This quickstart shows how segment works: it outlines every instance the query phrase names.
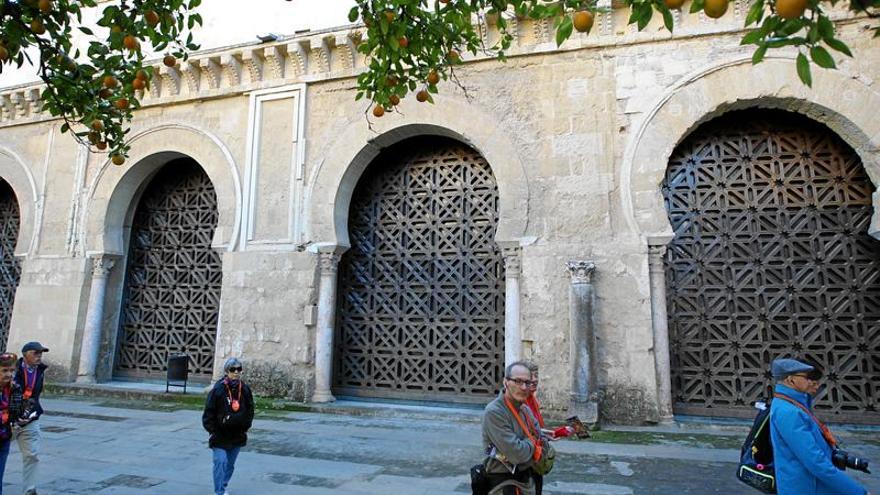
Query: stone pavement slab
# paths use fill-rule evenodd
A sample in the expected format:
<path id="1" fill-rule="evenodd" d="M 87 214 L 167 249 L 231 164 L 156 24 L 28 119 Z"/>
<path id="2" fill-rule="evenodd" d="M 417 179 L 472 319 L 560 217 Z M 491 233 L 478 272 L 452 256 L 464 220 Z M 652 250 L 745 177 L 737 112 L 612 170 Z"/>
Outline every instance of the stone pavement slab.
<path id="1" fill-rule="evenodd" d="M 232 494 L 362 495 L 373 494 L 416 495 L 452 495 L 469 493 L 468 467 L 480 460 L 480 426 L 470 416 L 459 422 L 418 415 L 398 416 L 325 414 L 310 412 L 273 412 L 258 414 L 246 448 L 241 452 L 230 488 Z M 149 494 L 192 495 L 211 493 L 211 456 L 201 424 L 201 411 L 189 409 L 170 410 L 147 401 L 119 402 L 102 399 L 46 398 L 46 414 L 41 421 L 44 432 L 40 493 L 73 495 L 100 494 L 144 495 Z M 597 433 L 595 440 L 557 442 L 557 466 L 544 482 L 547 495 L 717 494 L 755 495 L 733 478 L 738 451 L 730 447 L 738 441 L 739 432 L 727 433 L 728 437 L 647 430 Z M 875 432 L 846 436 L 851 449 L 880 462 L 880 447 Z M 15 445 L 8 461 L 4 490 L 12 494 L 21 492 L 21 458 Z M 878 477 L 856 474 L 874 493 L 880 493 Z"/>

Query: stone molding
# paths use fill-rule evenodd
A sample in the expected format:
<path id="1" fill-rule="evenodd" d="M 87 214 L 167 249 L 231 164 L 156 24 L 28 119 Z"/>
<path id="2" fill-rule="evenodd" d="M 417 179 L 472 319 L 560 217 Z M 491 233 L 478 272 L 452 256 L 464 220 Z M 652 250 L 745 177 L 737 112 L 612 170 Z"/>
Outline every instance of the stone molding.
<path id="1" fill-rule="evenodd" d="M 110 274 L 115 266 L 117 261 L 120 257 L 116 255 L 108 254 L 100 254 L 92 256 L 93 278 L 107 278 Z"/>
<path id="2" fill-rule="evenodd" d="M 339 267 L 339 263 L 341 259 L 341 255 L 336 253 L 320 252 L 322 253 L 318 253 L 319 267 L 319 271 L 322 276 L 326 275 L 333 276 L 337 274 Z"/>
<path id="3" fill-rule="evenodd" d="M 596 267 L 592 261 L 573 260 L 567 262 L 566 266 L 571 276 L 571 284 L 591 284 L 593 275 Z"/>
<path id="4" fill-rule="evenodd" d="M 155 74 L 148 91 L 142 92 L 142 107 L 149 107 L 189 100 L 223 97 L 259 89 L 295 83 L 304 83 L 355 76 L 365 68 L 364 56 L 358 56 L 357 47 L 364 40 L 365 32 L 361 24 L 290 36 L 273 43 L 260 43 L 195 53 L 186 61 L 173 68 L 165 67 L 159 59 L 151 62 Z M 587 48 L 630 45 L 650 41 L 668 41 L 671 35 L 660 29 L 662 20 L 658 16 L 641 32 L 624 29 L 629 13 L 621 8 L 597 15 L 594 32 L 589 35 L 575 33 L 562 48 L 557 48 L 552 39 L 553 28 L 549 21 L 511 18 L 508 27 L 516 35 L 507 57 L 569 51 Z M 43 85 L 37 82 L 0 91 L 0 127 L 56 119 L 44 111 L 40 96 Z M 677 39 L 742 32 L 743 11 L 732 9 L 722 20 L 714 21 L 701 16 L 677 28 L 672 38 Z M 483 24 L 488 40 L 498 40 L 497 27 Z M 464 61 L 486 60 L 488 56 L 463 53 Z M 839 11 L 835 17 L 842 19 L 853 19 L 846 11 Z"/>
<path id="5" fill-rule="evenodd" d="M 507 278 L 514 277 L 519 277 L 521 274 L 521 248 L 503 248 L 502 253 L 505 269 L 505 274 Z"/>

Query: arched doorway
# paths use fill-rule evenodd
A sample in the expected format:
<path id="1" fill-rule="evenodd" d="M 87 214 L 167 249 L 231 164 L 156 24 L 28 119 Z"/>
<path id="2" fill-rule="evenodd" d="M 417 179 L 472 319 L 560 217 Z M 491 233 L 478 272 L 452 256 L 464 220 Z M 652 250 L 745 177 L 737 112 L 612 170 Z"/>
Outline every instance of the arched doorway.
<path id="1" fill-rule="evenodd" d="M 15 248 L 18 240 L 20 224 L 20 214 L 19 205 L 15 194 L 8 183 L 0 178 L 0 349 L 6 349 L 14 301 L 17 288 L 19 284 L 21 269 L 19 261 L 15 256 Z"/>
<path id="2" fill-rule="evenodd" d="M 476 150 L 448 138 L 425 137 L 406 140 L 383 151 L 369 166 L 356 186 L 349 211 L 350 248 L 341 259 L 339 277 L 339 307 L 334 353 L 334 394 L 344 395 L 457 402 L 483 402 L 495 394 L 503 372 L 504 347 L 504 271 L 501 254 L 493 239 L 498 223 L 498 188 L 489 164 Z"/>
<path id="3" fill-rule="evenodd" d="M 220 255 L 210 247 L 218 219 L 217 199 L 213 185 L 204 170 L 193 160 L 186 158 L 171 161 L 160 169 L 145 189 L 134 213 L 129 243 L 115 370 L 115 376 L 143 378 L 163 377 L 169 354 L 185 353 L 190 356 L 190 376 L 208 378 L 212 375 L 219 310 L 222 271 Z"/>
<path id="4" fill-rule="evenodd" d="M 826 127 L 798 115 L 782 111 L 752 110 L 728 113 L 698 128 L 674 150 L 662 186 L 666 208 L 675 233 L 667 253 L 666 266 L 673 400 L 676 413 L 721 416 L 753 416 L 752 402 L 764 397 L 771 383 L 769 364 L 775 357 L 790 356 L 812 361 L 826 372 L 825 385 L 818 394 L 816 406 L 829 420 L 880 423 L 875 389 L 880 377 L 880 244 L 866 234 L 872 213 L 871 197 L 874 189 L 856 152 Z"/>

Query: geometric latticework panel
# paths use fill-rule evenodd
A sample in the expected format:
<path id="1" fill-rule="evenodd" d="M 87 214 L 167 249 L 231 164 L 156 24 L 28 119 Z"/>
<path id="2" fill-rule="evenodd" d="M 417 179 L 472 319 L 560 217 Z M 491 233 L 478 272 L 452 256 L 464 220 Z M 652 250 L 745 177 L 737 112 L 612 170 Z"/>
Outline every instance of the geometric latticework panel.
<path id="1" fill-rule="evenodd" d="M 666 272 L 674 407 L 678 414 L 753 416 L 752 402 L 764 397 L 772 383 L 769 364 L 776 357 L 797 357 L 816 364 L 826 373 L 815 407 L 827 420 L 880 423 L 880 243 L 866 234 L 872 212 L 871 197 L 874 189 L 856 153 L 828 128 L 792 113 L 768 111 L 747 111 L 730 113 L 703 126 L 679 145 L 671 158 L 662 189 L 675 236 L 667 251 Z"/>
<path id="2" fill-rule="evenodd" d="M 198 377 L 208 377 L 212 374 L 219 312 L 222 272 L 220 255 L 210 247 L 218 219 L 217 200 L 213 184 L 198 164 L 188 158 L 170 162 L 161 169 L 145 190 L 136 210 L 131 230 L 116 365 L 116 375 L 150 377 L 164 376 L 168 354 L 185 353 L 190 357 L 190 373 Z"/>
<path id="3" fill-rule="evenodd" d="M 346 395 L 460 402 L 484 402 L 496 393 L 503 374 L 504 346 L 504 268 L 501 253 L 493 240 L 498 220 L 498 188 L 488 163 L 472 148 L 451 140 L 433 138 L 408 141 L 383 153 L 373 162 L 359 182 L 351 203 L 349 218 L 350 249 L 341 258 L 339 277 L 339 305 L 334 366 L 334 392 Z"/>
<path id="4" fill-rule="evenodd" d="M 20 279 L 20 264 L 14 253 L 18 238 L 20 223 L 20 211 L 16 196 L 8 183 L 0 179 L 0 349 L 6 349 L 7 340 L 15 295 Z"/>

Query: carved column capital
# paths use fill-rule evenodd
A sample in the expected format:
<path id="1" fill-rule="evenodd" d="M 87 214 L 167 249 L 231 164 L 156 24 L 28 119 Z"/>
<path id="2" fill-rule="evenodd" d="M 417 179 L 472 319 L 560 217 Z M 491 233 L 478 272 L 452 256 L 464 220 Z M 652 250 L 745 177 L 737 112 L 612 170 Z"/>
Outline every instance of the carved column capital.
<path id="1" fill-rule="evenodd" d="M 519 277 L 521 274 L 521 248 L 503 248 L 502 253 L 505 269 L 505 273 L 506 277 Z"/>
<path id="2" fill-rule="evenodd" d="M 338 266 L 341 259 L 341 255 L 336 253 L 328 253 L 322 252 L 318 253 L 319 261 L 319 269 L 321 275 L 335 275 L 338 271 Z"/>
<path id="3" fill-rule="evenodd" d="M 100 255 L 96 255 L 92 257 L 93 278 L 107 278 L 114 267 L 119 256 L 104 254 Z"/>
<path id="4" fill-rule="evenodd" d="M 571 277 L 571 284 L 591 284 L 593 275 L 596 267 L 594 263 L 590 261 L 578 260 L 572 260 L 567 262 L 566 266 Z"/>

